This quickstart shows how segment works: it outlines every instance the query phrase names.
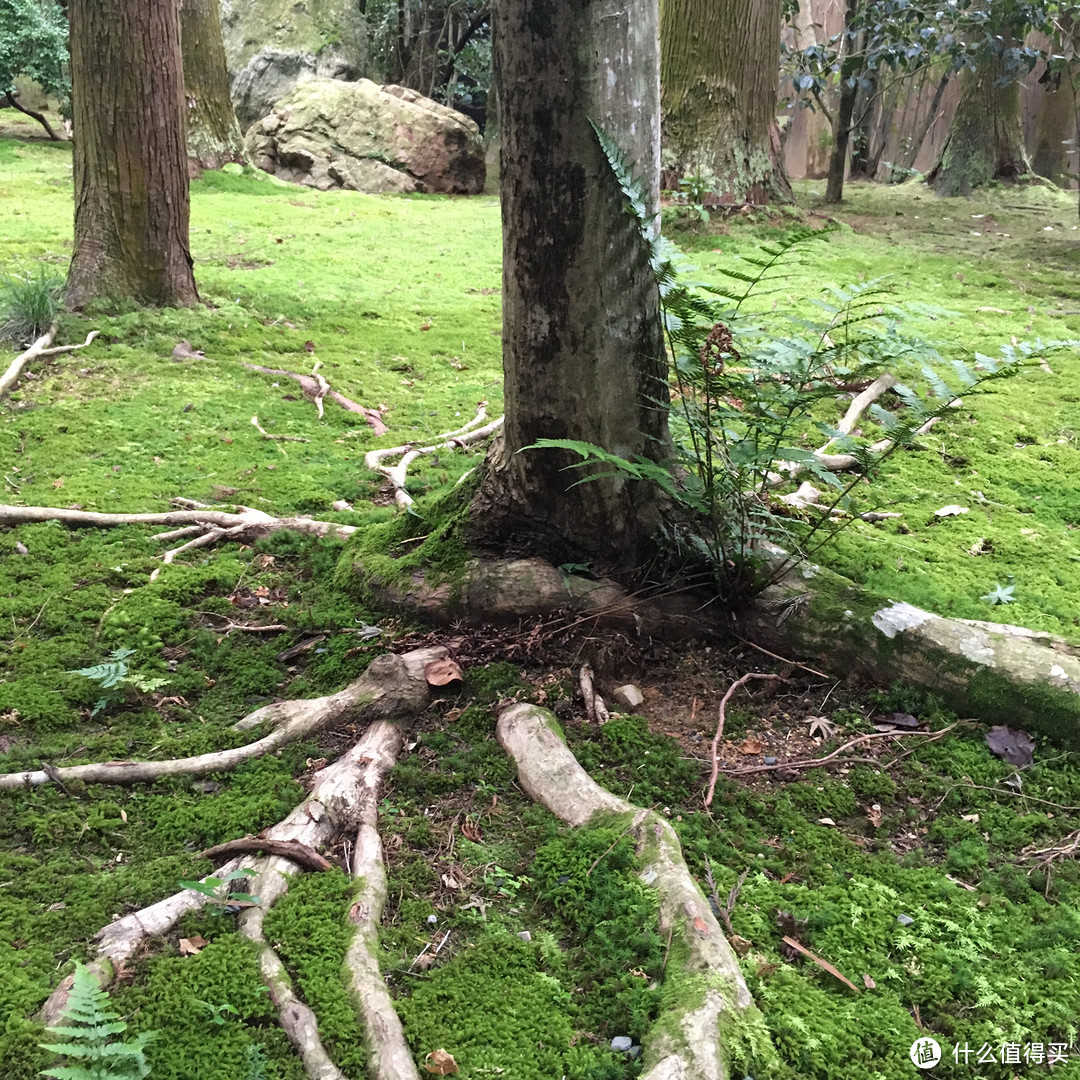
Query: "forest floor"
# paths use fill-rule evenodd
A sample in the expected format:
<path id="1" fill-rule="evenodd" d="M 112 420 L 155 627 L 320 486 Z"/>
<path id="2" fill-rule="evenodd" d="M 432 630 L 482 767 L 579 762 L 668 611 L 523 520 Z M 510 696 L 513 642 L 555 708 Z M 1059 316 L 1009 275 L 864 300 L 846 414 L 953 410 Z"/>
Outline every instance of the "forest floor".
<path id="1" fill-rule="evenodd" d="M 356 543 L 278 533 L 252 546 L 226 543 L 185 553 L 150 581 L 164 547 L 145 526 L 76 529 L 40 522 L 0 534 L 0 771 L 198 754 L 247 742 L 231 725 L 262 703 L 332 693 L 362 673 L 376 654 L 450 643 L 466 676 L 408 725 L 407 751 L 390 776 L 379 810 L 391 890 L 380 938 L 382 964 L 418 1062 L 437 1048 L 453 1053 L 463 1078 L 623 1080 L 641 1065 L 609 1049 L 614 1035 L 643 1041 L 662 1002 L 669 944 L 654 927 L 654 901 L 635 876 L 633 844 L 613 826 L 573 831 L 525 797 L 492 733 L 498 706 L 519 699 L 553 708 L 580 762 L 614 793 L 670 816 L 693 872 L 723 914 L 777 1055 L 737 1058 L 747 1076 L 859 1080 L 911 1077 L 914 1039 L 934 1034 L 946 1055 L 930 1076 L 999 1080 L 1025 1074 L 1080 1078 L 1080 1057 L 1047 1067 L 1051 1043 L 1076 1056 L 1080 992 L 1080 758 L 1037 738 L 1032 763 L 1016 767 L 994 756 L 975 722 L 927 738 L 957 721 L 930 698 L 905 688 L 869 689 L 713 641 L 673 648 L 545 624 L 432 632 L 368 607 L 351 569 Z M 192 247 L 204 308 L 61 319 L 60 344 L 101 331 L 91 347 L 33 364 L 0 407 L 0 469 L 8 503 L 127 513 L 166 510 L 174 496 L 321 518 L 373 532 L 398 518 L 383 477 L 364 468 L 365 451 L 433 438 L 470 420 L 480 402 L 500 414 L 498 200 L 322 194 L 247 175 L 209 173 L 193 183 Z M 946 614 L 1008 620 L 1080 640 L 1075 598 L 1080 580 L 1080 356 L 1072 348 L 1043 355 L 901 455 L 877 487 L 880 505 L 904 516 L 848 529 L 819 559 L 874 589 Z M 29 1080 L 51 1061 L 32 1016 L 100 927 L 212 871 L 200 850 L 274 825 L 302 799 L 311 772 L 355 740 L 348 724 L 221 774 L 124 787 L 52 784 L 0 796 L 0 1056 L 9 1080 Z M 842 210 L 820 207 L 816 184 L 799 184 L 800 211 L 677 228 L 676 237 L 704 278 L 799 223 L 840 222 L 827 239 L 806 249 L 762 301 L 762 317 L 808 314 L 823 287 L 887 278 L 910 328 L 965 356 L 1017 340 L 1080 338 L 1076 197 L 1044 188 L 1000 189 L 972 200 L 938 200 L 917 187 L 850 186 Z M 111 993 L 129 1032 L 158 1031 L 148 1050 L 155 1080 L 301 1080 L 302 1067 L 272 1015 L 252 949 L 229 916 L 209 907 L 143 950 Z M 363 1036 L 341 978 L 353 886 L 338 847 L 332 871 L 300 874 L 265 927 L 345 1076 L 367 1077 Z M 64 272 L 70 248 L 71 150 L 24 134 L 0 139 L 0 270 Z M 434 498 L 480 461 L 480 449 L 424 456 L 409 475 L 419 536 Z M 592 660 L 603 692 L 632 681 L 644 691 L 639 714 L 589 726 L 575 688 L 581 660 Z M 721 774 L 712 808 L 702 808 L 720 696 L 749 670 L 778 672 L 786 681 L 741 691 L 728 708 L 720 768 L 778 765 L 753 775 Z M 244 368 L 243 363 L 309 374 L 316 362 L 335 390 L 380 413 L 388 434 L 327 400 L 323 418 L 293 380 Z M 820 768 L 791 768 L 891 722 L 896 726 Z M 110 689 L 83 672 L 120 652 L 128 677 Z M 784 954 L 789 935 L 855 984 L 854 991 L 809 958 Z M 982 597 L 1011 583 L 1015 603 L 993 607 Z M 956 502 L 969 511 L 941 521 L 932 511 Z M 206 358 L 173 359 L 181 339 Z"/>

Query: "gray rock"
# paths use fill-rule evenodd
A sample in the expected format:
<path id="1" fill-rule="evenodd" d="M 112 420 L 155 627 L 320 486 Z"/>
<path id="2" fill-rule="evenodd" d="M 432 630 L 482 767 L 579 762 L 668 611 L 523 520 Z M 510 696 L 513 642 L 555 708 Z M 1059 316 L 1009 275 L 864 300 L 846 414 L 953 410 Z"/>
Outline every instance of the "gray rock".
<path id="1" fill-rule="evenodd" d="M 245 145 L 254 165 L 285 180 L 323 189 L 344 188 L 368 192 L 407 192 L 477 194 L 484 188 L 485 170 L 483 148 L 478 128 L 470 118 L 407 89 L 395 86 L 380 86 L 366 79 L 350 82 L 307 75 L 277 105 L 274 110 L 248 129 Z"/>
<path id="2" fill-rule="evenodd" d="M 615 689 L 612 694 L 613 699 L 617 701 L 624 706 L 631 709 L 637 708 L 643 703 L 644 697 L 640 689 L 635 684 L 626 684 Z"/>
<path id="3" fill-rule="evenodd" d="M 611 1048 L 618 1052 L 629 1053 L 632 1049 L 633 1045 L 633 1041 L 630 1037 L 624 1036 L 616 1036 L 611 1041 Z"/>
<path id="4" fill-rule="evenodd" d="M 643 1049 L 641 1045 L 635 1044 L 630 1047 L 626 1052 L 627 1056 L 630 1060 L 636 1060 L 641 1054 Z"/>
<path id="5" fill-rule="evenodd" d="M 768 756 L 763 758 L 763 764 L 771 766 L 777 764 L 778 759 L 776 757 Z"/>
<path id="6" fill-rule="evenodd" d="M 526 930 L 524 931 L 520 931 L 517 935 L 522 941 L 527 942 L 531 942 L 531 933 Z"/>
<path id="7" fill-rule="evenodd" d="M 896 918 L 897 922 L 905 926 L 913 924 L 915 920 L 907 914 L 899 914 Z"/>

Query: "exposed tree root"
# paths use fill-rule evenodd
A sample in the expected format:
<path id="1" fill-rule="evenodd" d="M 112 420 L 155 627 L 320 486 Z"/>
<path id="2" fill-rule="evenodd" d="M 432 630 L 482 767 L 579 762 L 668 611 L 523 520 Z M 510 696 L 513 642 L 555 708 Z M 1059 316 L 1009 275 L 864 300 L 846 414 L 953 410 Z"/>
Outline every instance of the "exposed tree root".
<path id="1" fill-rule="evenodd" d="M 380 472 L 390 480 L 393 487 L 395 503 L 405 508 L 415 502 L 406 490 L 406 475 L 409 465 L 420 456 L 430 454 L 443 449 L 457 449 L 488 438 L 501 428 L 503 421 L 502 417 L 481 426 L 486 418 L 486 401 L 479 406 L 476 416 L 462 427 L 438 436 L 438 443 L 418 448 L 411 444 L 369 451 L 364 460 L 367 468 Z M 387 466 L 382 464 L 383 459 L 401 455 L 397 466 Z"/>
<path id="2" fill-rule="evenodd" d="M 323 401 L 327 396 L 347 411 L 363 416 L 378 437 L 385 434 L 388 430 L 379 410 L 364 407 L 332 389 L 326 379 L 316 371 L 312 376 L 253 364 L 244 363 L 245 368 L 261 373 L 291 379 L 299 383 L 305 395 L 316 404 L 319 418 L 323 418 Z"/>
<path id="3" fill-rule="evenodd" d="M 86 966 L 103 988 L 108 986 L 131 958 L 149 939 L 167 934 L 182 916 L 203 906 L 208 902 L 208 896 L 195 890 L 187 889 L 114 921 L 98 931 L 93 938 L 97 942 L 96 957 Z M 37 1019 L 46 1026 L 54 1026 L 62 1021 L 61 1014 L 66 1006 L 74 977 L 73 973 L 64 978 L 46 1001 L 37 1015 Z M 239 860 L 231 860 L 218 869 L 214 874 L 224 876 L 239 866 Z"/>
<path id="4" fill-rule="evenodd" d="M 426 706 L 430 692 L 423 671 L 427 663 L 450 655 L 446 649 L 434 646 L 400 656 L 389 654 L 375 658 L 365 673 L 343 690 L 327 697 L 279 702 L 258 709 L 235 724 L 235 730 L 247 730 L 267 722 L 275 728 L 263 738 L 234 749 L 163 761 L 120 761 L 27 771 L 0 775 L 0 791 L 79 779 L 87 783 L 131 784 L 173 775 L 202 775 L 229 770 L 241 762 L 262 755 L 347 718 L 354 722 L 371 721 L 391 716 L 414 715 Z"/>
<path id="5" fill-rule="evenodd" d="M 199 853 L 197 857 L 213 859 L 223 855 L 263 854 L 286 858 L 307 870 L 316 871 L 326 871 L 332 869 L 332 864 L 311 847 L 295 839 L 286 841 L 250 836 L 210 847 Z"/>
<path id="6" fill-rule="evenodd" d="M 23 369 L 28 362 L 39 357 L 56 355 L 87 347 L 98 336 L 99 331 L 91 331 L 84 342 L 80 344 L 50 347 L 57 331 L 58 325 L 55 321 L 44 335 L 40 337 L 27 349 L 14 359 L 0 378 L 0 398 L 4 395 L 18 379 Z"/>
<path id="7" fill-rule="evenodd" d="M 188 536 L 194 537 L 180 546 L 166 551 L 162 557 L 163 566 L 172 563 L 181 552 L 215 543 L 223 539 L 252 543 L 274 532 L 287 529 L 309 535 L 329 536 L 344 540 L 356 531 L 356 527 L 300 517 L 278 518 L 256 509 L 242 506 L 236 511 L 220 510 L 191 500 L 176 498 L 171 502 L 180 509 L 162 513 L 128 514 L 111 514 L 61 508 L 0 505 L 0 527 L 57 520 L 74 527 L 105 527 L 135 524 L 178 526 L 168 531 L 155 535 L 154 539 L 167 540 Z M 162 570 L 159 566 L 149 577 L 154 581 Z"/>
<path id="8" fill-rule="evenodd" d="M 657 890 L 661 930 L 676 937 L 688 955 L 682 973 L 667 973 L 666 978 L 693 980 L 700 993 L 683 995 L 653 1027 L 658 1034 L 645 1045 L 645 1069 L 641 1080 L 725 1080 L 730 1074 L 720 1041 L 719 1023 L 722 1015 L 733 1016 L 736 1024 L 761 1022 L 736 960 L 707 901 L 686 866 L 676 834 L 664 817 L 617 798 L 592 781 L 551 726 L 555 718 L 545 709 L 521 703 L 501 712 L 496 729 L 500 743 L 516 762 L 520 784 L 528 794 L 570 825 L 581 826 L 599 811 L 632 815 L 631 832 L 636 836 L 642 860 L 641 881 Z"/>

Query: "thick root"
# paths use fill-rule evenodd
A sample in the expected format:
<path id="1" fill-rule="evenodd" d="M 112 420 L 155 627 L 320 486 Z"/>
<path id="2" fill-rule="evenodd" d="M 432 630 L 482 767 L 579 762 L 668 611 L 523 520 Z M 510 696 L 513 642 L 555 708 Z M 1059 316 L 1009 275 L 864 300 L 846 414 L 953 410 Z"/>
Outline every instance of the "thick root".
<path id="1" fill-rule="evenodd" d="M 632 805 L 604 790 L 589 777 L 551 726 L 554 718 L 546 709 L 520 703 L 501 712 L 496 729 L 500 743 L 516 762 L 520 784 L 528 794 L 569 824 L 579 827 L 600 811 L 632 816 L 631 833 L 636 836 L 642 860 L 641 879 L 657 891 L 661 930 L 671 934 L 686 957 L 681 976 L 697 988 L 657 1021 L 645 1050 L 645 1069 L 641 1080 L 727 1080 L 730 1075 L 719 1036 L 721 1017 L 734 1015 L 736 1022 L 760 1027 L 760 1019 L 733 953 L 702 892 L 688 870 L 675 832 L 662 816 Z"/>
<path id="2" fill-rule="evenodd" d="M 427 663 L 449 656 L 447 649 L 433 646 L 403 655 L 388 654 L 374 659 L 366 672 L 343 690 L 323 698 L 278 702 L 258 709 L 234 725 L 236 730 L 247 730 L 268 722 L 275 729 L 259 740 L 234 749 L 166 761 L 118 761 L 30 771 L 0 775 L 0 791 L 73 780 L 94 783 L 128 784 L 151 781 L 166 775 L 202 775 L 229 770 L 241 762 L 262 755 L 346 719 L 356 722 L 371 721 L 392 716 L 411 716 L 423 710 L 431 696 L 424 672 Z"/>

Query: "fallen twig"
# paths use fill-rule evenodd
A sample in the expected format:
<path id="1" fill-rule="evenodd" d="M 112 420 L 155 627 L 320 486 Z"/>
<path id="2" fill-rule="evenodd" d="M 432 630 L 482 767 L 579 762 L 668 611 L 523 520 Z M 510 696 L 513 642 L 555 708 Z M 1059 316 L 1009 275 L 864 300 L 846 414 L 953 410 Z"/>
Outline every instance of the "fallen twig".
<path id="1" fill-rule="evenodd" d="M 725 708 L 727 703 L 738 688 L 753 679 L 776 680 L 783 681 L 781 676 L 775 674 L 755 673 L 747 673 L 742 676 L 731 685 L 720 701 L 718 725 L 712 742 L 711 755 L 711 768 L 710 779 L 706 795 L 704 799 L 704 807 L 710 807 L 713 798 L 719 769 L 718 758 L 718 746 L 723 733 L 725 721 Z"/>
<path id="2" fill-rule="evenodd" d="M 832 965 L 817 956 L 795 939 L 785 935 L 782 939 L 786 944 L 811 960 L 820 967 L 850 988 L 858 993 L 858 988 Z"/>
<path id="3" fill-rule="evenodd" d="M 85 341 L 79 344 L 53 347 L 49 347 L 54 339 L 58 326 L 55 321 L 44 335 L 40 337 L 26 350 L 14 359 L 0 378 L 0 398 L 4 395 L 18 379 L 24 367 L 29 361 L 38 357 L 55 355 L 87 347 L 99 335 L 99 331 L 95 330 L 89 332 Z"/>
<path id="4" fill-rule="evenodd" d="M 583 698 L 587 719 L 590 724 L 605 724 L 610 718 L 610 714 L 601 696 L 596 692 L 593 682 L 593 672 L 590 664 L 586 662 L 581 667 L 579 674 L 579 687 Z"/>
<path id="5" fill-rule="evenodd" d="M 332 389 L 326 379 L 317 372 L 312 375 L 308 375 L 246 363 L 243 367 L 257 372 L 291 379 L 299 383 L 306 396 L 310 398 L 317 406 L 319 417 L 323 416 L 323 398 L 328 397 L 347 411 L 364 416 L 376 436 L 385 435 L 388 430 L 379 410 L 364 407 Z"/>
<path id="6" fill-rule="evenodd" d="M 740 642 L 776 660 L 805 671 L 818 677 L 824 679 L 829 679 L 830 676 L 804 664 L 793 660 L 788 659 L 738 635 L 735 635 Z"/>
<path id="7" fill-rule="evenodd" d="M 254 414 L 250 422 L 260 432 L 264 439 L 275 441 L 288 441 L 306 443 L 311 441 L 307 438 L 303 437 L 268 433 L 261 425 L 258 418 L 258 414 Z M 284 449 L 278 448 L 284 454 Z"/>
<path id="8" fill-rule="evenodd" d="M 332 864 L 310 846 L 298 840 L 279 840 L 255 837 L 245 837 L 210 847 L 198 853 L 196 857 L 213 859 L 223 855 L 233 855 L 259 853 L 286 858 L 300 866 L 313 871 L 326 871 L 332 869 Z"/>

